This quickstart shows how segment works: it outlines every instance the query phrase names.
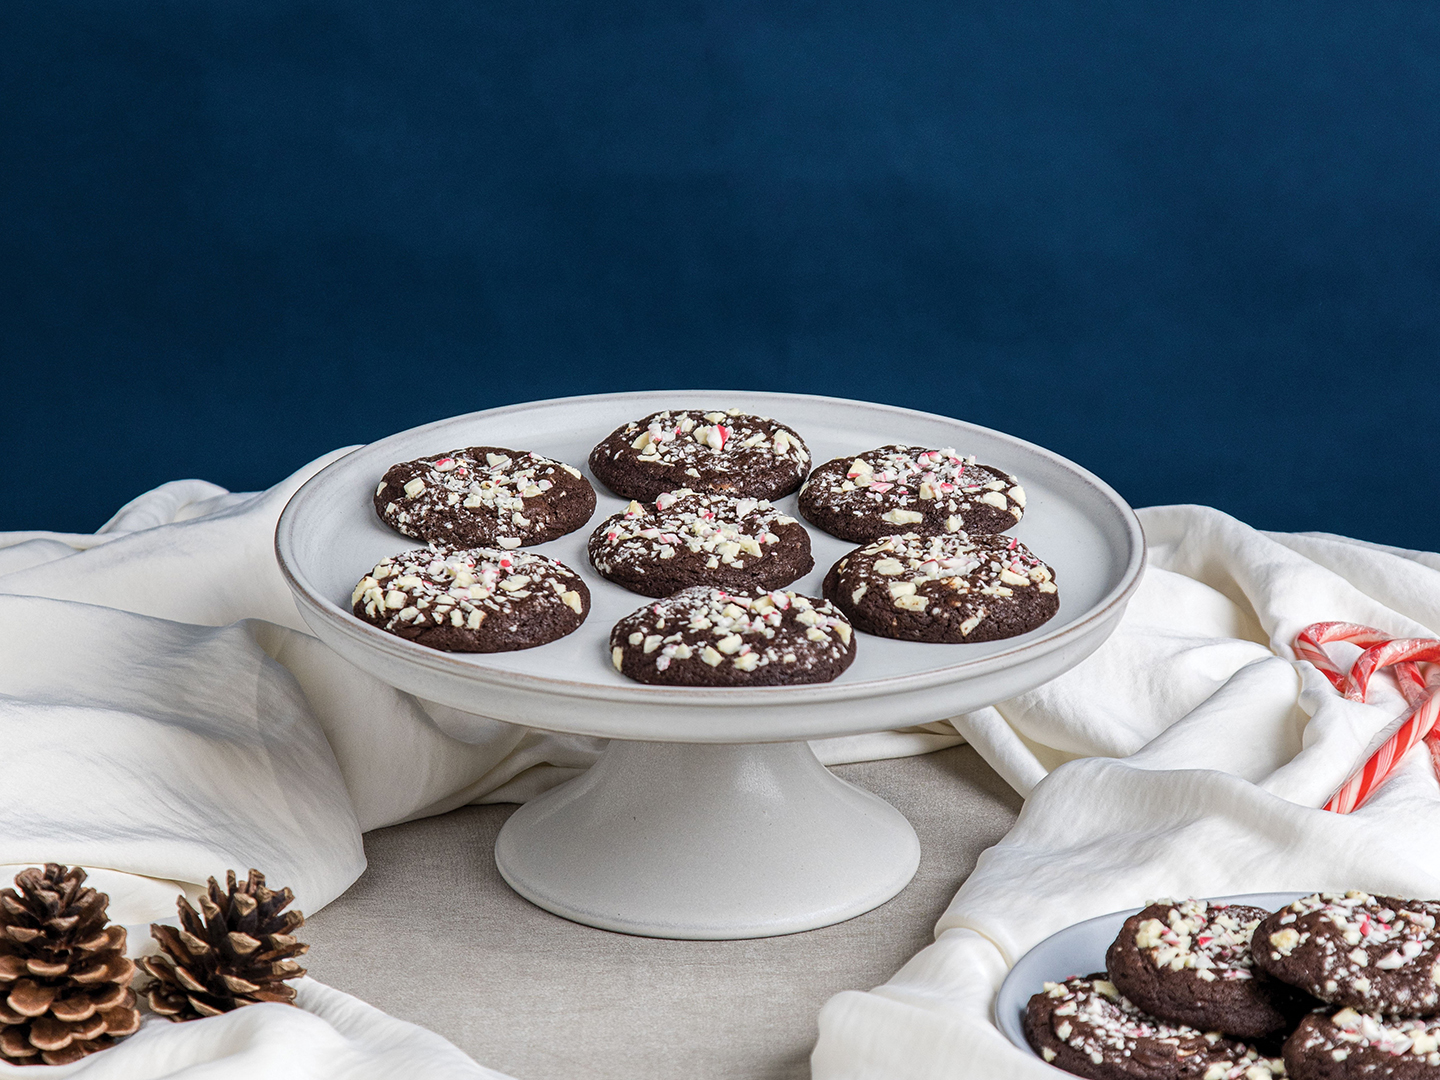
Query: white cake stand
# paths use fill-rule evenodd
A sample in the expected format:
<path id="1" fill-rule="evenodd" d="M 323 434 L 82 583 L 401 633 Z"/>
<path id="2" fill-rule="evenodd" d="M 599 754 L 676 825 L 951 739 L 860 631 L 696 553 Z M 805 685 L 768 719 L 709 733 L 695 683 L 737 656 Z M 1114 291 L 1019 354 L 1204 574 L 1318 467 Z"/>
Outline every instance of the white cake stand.
<path id="1" fill-rule="evenodd" d="M 474 715 L 547 730 L 609 737 L 610 747 L 587 773 L 527 803 L 512 815 L 497 839 L 495 858 L 502 875 L 523 897 L 566 918 L 605 929 L 672 938 L 741 938 L 790 933 L 849 919 L 886 901 L 908 884 L 918 863 L 919 844 L 907 820 L 884 801 L 833 776 L 818 762 L 805 740 L 902 728 L 948 718 L 1031 690 L 1073 666 L 1099 646 L 1115 627 L 1143 569 L 1144 539 L 1134 513 L 1112 489 L 1080 467 L 1033 444 L 950 418 L 841 399 L 728 391 L 669 391 L 580 397 L 512 406 L 444 420 L 383 439 L 332 463 L 297 491 L 276 527 L 276 554 L 305 622 L 348 661 L 405 691 Z M 589 527 L 536 549 L 584 573 L 593 596 L 589 619 L 574 635 L 516 654 L 444 654 L 386 634 L 349 613 L 352 586 L 380 559 L 415 545 L 379 522 L 370 500 L 379 477 L 396 462 L 473 444 L 535 450 L 584 468 L 590 447 L 623 422 L 665 407 L 737 408 L 786 421 L 806 439 L 818 463 L 894 441 L 954 448 L 1018 475 L 1028 495 L 1026 517 L 1012 532 L 1055 569 L 1061 602 L 1058 614 L 1040 630 L 1002 642 L 954 645 L 915 644 L 859 635 L 858 657 L 846 674 L 826 685 L 742 689 L 663 688 L 626 681 L 609 662 L 608 633 L 614 622 L 646 601 L 595 575 L 584 553 Z M 818 597 L 824 572 L 852 546 L 810 529 L 817 568 L 794 587 Z M 591 527 L 626 504 L 595 482 L 600 505 Z M 477 736 L 463 717 L 445 720 L 447 733 L 461 740 Z"/>

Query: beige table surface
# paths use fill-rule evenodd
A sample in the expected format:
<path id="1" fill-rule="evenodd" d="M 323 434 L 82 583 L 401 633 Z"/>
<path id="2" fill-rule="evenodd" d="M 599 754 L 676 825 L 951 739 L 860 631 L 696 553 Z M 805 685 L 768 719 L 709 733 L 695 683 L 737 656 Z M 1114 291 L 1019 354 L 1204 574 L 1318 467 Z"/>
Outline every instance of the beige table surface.
<path id="1" fill-rule="evenodd" d="M 493 839 L 514 805 L 472 807 L 365 835 L 368 870 L 344 896 L 308 920 L 304 936 L 313 946 L 306 960 L 311 974 L 398 1017 L 419 1023 L 445 1036 L 484 1064 L 524 1080 L 685 1078 L 790 1078 L 807 1076 L 819 1007 L 838 990 L 869 988 L 888 979 L 909 957 L 931 941 L 934 924 L 985 848 L 1000 839 L 1015 820 L 1021 800 L 969 747 L 960 746 L 924 756 L 836 767 L 837 774 L 886 798 L 911 820 L 921 840 L 922 856 L 915 880 L 892 902 L 844 924 L 779 938 L 723 942 L 668 941 L 627 936 L 573 924 L 529 904 L 506 887 L 493 864 Z"/>

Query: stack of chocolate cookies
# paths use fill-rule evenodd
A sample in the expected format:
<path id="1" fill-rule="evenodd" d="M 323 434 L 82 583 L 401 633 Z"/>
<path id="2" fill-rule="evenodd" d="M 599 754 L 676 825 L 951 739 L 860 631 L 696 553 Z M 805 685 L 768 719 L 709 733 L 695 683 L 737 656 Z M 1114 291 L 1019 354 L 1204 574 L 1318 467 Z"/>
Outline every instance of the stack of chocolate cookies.
<path id="1" fill-rule="evenodd" d="M 1440 938 L 1435 930 L 1440 903 L 1352 893 L 1309 895 L 1277 911 L 1196 900 L 1154 903 L 1127 919 L 1106 956 L 1107 972 L 1045 985 L 1029 1002 L 1024 1023 L 1027 1040 L 1044 1059 L 1067 1072 L 1097 1079 L 1194 1078 L 1198 1080 L 1267 1080 L 1275 1075 L 1307 1080 L 1440 1078 Z"/>

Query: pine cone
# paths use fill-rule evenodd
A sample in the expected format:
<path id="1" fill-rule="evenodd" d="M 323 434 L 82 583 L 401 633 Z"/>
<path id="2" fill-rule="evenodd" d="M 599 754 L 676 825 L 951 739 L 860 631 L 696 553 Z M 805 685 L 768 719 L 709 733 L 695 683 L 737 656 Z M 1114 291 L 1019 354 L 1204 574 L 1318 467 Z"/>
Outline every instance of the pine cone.
<path id="1" fill-rule="evenodd" d="M 177 903 L 182 928 L 152 924 L 151 931 L 165 955 L 143 957 L 140 964 L 157 980 L 145 988 L 152 1011 L 178 1022 L 216 1015 L 259 1002 L 293 1003 L 297 991 L 284 982 L 306 973 L 292 958 L 309 950 L 291 932 L 305 922 L 301 911 L 280 912 L 294 899 L 290 889 L 275 891 L 266 887 L 264 876 L 252 868 L 247 881 L 238 885 L 234 871 L 227 872 L 228 895 L 211 877 L 207 893 L 198 899 L 204 920 L 182 895 Z"/>
<path id="2" fill-rule="evenodd" d="M 128 985 L 136 967 L 124 954 L 127 934 L 122 926 L 107 924 L 108 895 L 84 886 L 85 870 L 47 863 L 43 871 L 32 866 L 15 877 L 17 889 L 0 890 L 0 991 L 7 995 L 0 1004 L 0 1059 L 16 1064 L 67 1064 L 113 1044 L 115 1039 L 134 1033 L 141 1023 L 135 994 Z"/>

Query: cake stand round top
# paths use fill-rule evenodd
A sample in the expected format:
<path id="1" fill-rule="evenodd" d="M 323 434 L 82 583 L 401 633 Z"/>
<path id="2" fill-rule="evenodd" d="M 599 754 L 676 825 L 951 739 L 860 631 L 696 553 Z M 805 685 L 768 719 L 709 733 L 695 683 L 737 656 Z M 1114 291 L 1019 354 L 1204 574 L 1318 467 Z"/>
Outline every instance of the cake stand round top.
<path id="1" fill-rule="evenodd" d="M 886 730 L 945 719 L 1030 690 L 1079 662 L 1109 636 L 1141 577 L 1145 540 L 1133 511 L 1109 486 L 1081 467 L 1034 444 L 956 419 L 872 403 L 801 395 L 728 391 L 663 391 L 586 396 L 514 405 L 446 419 L 383 438 L 331 463 L 298 490 L 280 517 L 276 533 L 276 556 L 304 619 L 319 637 L 354 665 L 401 689 L 465 713 L 551 730 L 624 739 L 726 743 L 785 741 Z M 733 408 L 778 419 L 800 432 L 818 463 L 893 442 L 953 448 L 1018 476 L 1028 496 L 1025 517 L 1011 532 L 1055 570 L 1061 604 L 1055 618 L 1019 638 L 976 644 L 920 644 L 857 634 L 857 660 L 837 681 L 817 685 L 741 688 L 657 687 L 627 681 L 610 664 L 610 626 L 647 601 L 596 575 L 587 560 L 586 541 L 595 524 L 627 505 L 592 478 L 600 505 L 587 527 L 534 549 L 584 574 L 593 598 L 587 621 L 567 638 L 530 650 L 492 654 L 444 653 L 397 638 L 354 617 L 348 603 L 355 584 L 382 558 L 419 545 L 381 523 L 371 501 L 378 480 L 393 463 L 473 445 L 496 445 L 541 453 L 583 469 L 592 447 L 620 424 L 663 408 Z M 816 597 L 826 570 L 853 546 L 810 528 L 816 569 L 790 587 Z M 446 712 L 443 724 L 451 735 L 465 739 L 466 720 Z M 798 518 L 793 495 L 778 503 Z"/>

